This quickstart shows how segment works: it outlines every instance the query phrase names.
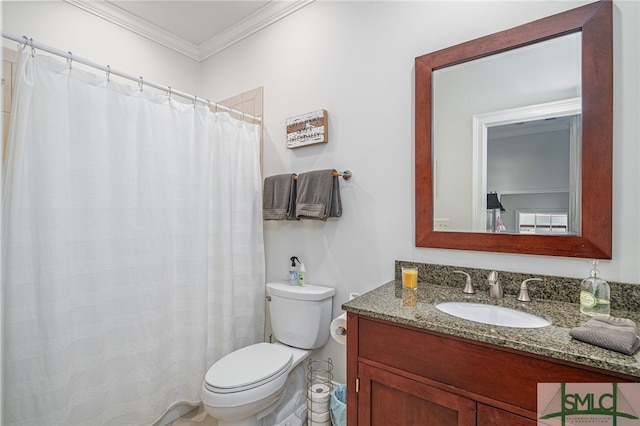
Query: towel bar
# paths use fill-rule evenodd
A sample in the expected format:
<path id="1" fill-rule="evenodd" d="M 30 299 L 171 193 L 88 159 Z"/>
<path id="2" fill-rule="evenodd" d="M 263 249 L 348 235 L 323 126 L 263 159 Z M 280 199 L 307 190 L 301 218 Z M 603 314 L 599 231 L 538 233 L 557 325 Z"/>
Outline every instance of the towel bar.
<path id="1" fill-rule="evenodd" d="M 350 170 L 346 170 L 343 172 L 335 172 L 334 171 L 333 176 L 342 176 L 344 180 L 350 180 L 352 176 L 352 172 Z M 297 174 L 295 177 L 294 175 L 294 180 L 297 180 L 298 178 Z"/>

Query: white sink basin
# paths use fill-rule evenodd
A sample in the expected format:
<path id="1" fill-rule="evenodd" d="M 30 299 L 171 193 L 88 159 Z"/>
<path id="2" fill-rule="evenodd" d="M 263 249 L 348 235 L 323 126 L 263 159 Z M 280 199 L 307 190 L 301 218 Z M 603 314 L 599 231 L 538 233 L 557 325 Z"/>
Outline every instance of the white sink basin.
<path id="1" fill-rule="evenodd" d="M 458 302 L 444 302 L 435 305 L 437 309 L 448 314 L 461 318 L 477 322 L 494 325 L 517 328 L 539 328 L 551 325 L 550 321 L 532 314 L 505 307 L 478 303 Z"/>

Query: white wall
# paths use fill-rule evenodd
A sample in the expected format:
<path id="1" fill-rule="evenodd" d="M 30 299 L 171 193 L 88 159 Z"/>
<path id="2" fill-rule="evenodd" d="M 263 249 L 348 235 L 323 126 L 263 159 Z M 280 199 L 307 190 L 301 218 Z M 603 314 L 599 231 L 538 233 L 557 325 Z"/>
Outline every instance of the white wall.
<path id="1" fill-rule="evenodd" d="M 414 57 L 575 7 L 586 2 L 529 1 L 507 2 L 331 2 L 319 0 L 203 63 L 203 93 L 215 100 L 261 85 L 265 87 L 265 175 L 325 168 L 350 169 L 355 174 L 351 182 L 340 182 L 344 212 L 339 221 L 287 223 L 265 222 L 268 280 L 285 279 L 290 255 L 298 255 L 305 263 L 308 282 L 337 287 L 333 315 L 338 315 L 350 292 L 365 292 L 393 279 L 395 259 L 399 259 L 574 277 L 586 277 L 589 267 L 585 260 L 552 257 L 416 248 L 414 238 L 414 101 Z M 640 10 L 638 1 L 614 1 L 615 48 L 614 197 L 614 246 L 612 262 L 601 262 L 602 275 L 611 281 L 640 282 L 639 178 L 638 79 Z M 285 119 L 322 108 L 329 113 L 329 143 L 290 150 L 285 147 Z M 332 357 L 336 365 L 336 379 L 344 381 L 344 349 L 331 341 L 318 357 Z"/>
<path id="2" fill-rule="evenodd" d="M 24 35 L 36 41 L 93 61 L 133 75 L 140 75 L 145 80 L 172 87 L 187 93 L 199 94 L 200 86 L 200 63 L 134 33 L 62 1 L 2 1 L 2 30 L 20 36 Z M 3 38 L 2 43 L 6 47 L 17 51 L 17 43 Z M 126 80 L 121 80 L 127 84 L 135 85 L 137 83 Z"/>

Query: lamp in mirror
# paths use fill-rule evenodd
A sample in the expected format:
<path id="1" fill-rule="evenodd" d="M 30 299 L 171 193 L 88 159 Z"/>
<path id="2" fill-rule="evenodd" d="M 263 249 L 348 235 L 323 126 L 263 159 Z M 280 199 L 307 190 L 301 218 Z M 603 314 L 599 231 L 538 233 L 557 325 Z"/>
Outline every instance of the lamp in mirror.
<path id="1" fill-rule="evenodd" d="M 486 207 L 487 211 L 487 232 L 499 232 L 505 230 L 504 226 L 500 218 L 500 212 L 504 212 L 505 210 L 498 197 L 498 193 L 492 192 L 487 194 L 487 203 Z"/>

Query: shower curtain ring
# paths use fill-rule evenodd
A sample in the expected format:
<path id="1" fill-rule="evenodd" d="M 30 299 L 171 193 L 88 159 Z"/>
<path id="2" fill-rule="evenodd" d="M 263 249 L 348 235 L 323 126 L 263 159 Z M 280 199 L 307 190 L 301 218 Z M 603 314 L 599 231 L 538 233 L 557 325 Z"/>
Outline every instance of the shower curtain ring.
<path id="1" fill-rule="evenodd" d="M 71 51 L 68 51 L 69 57 L 67 60 L 68 65 L 70 70 L 72 69 L 73 55 Z"/>
<path id="2" fill-rule="evenodd" d="M 143 91 L 143 87 L 144 81 L 142 76 L 139 76 L 140 80 L 138 84 L 139 84 L 139 87 L 141 92 Z"/>
<path id="3" fill-rule="evenodd" d="M 111 75 L 110 65 L 107 65 L 107 72 L 106 74 L 107 82 L 110 82 L 110 73 Z"/>
<path id="4" fill-rule="evenodd" d="M 23 43 L 18 42 L 18 46 L 17 47 L 19 52 L 22 52 L 29 42 L 29 39 L 25 36 L 24 35 L 22 36 L 25 40 L 25 42 Z"/>
<path id="5" fill-rule="evenodd" d="M 168 86 L 168 98 L 170 101 L 172 94 L 172 90 L 171 86 Z"/>

